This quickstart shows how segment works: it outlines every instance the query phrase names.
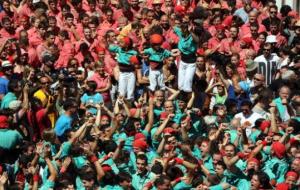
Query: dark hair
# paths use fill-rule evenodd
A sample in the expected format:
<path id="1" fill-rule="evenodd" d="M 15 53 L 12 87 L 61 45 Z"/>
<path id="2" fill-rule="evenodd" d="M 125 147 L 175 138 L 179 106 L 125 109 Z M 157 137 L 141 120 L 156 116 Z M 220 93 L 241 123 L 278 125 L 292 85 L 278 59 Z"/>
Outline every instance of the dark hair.
<path id="1" fill-rule="evenodd" d="M 255 172 L 253 175 L 257 175 L 259 181 L 261 186 L 262 186 L 261 189 L 271 189 L 270 180 L 269 176 L 264 172 L 260 171 Z"/>
<path id="2" fill-rule="evenodd" d="M 244 106 L 249 106 L 251 109 L 252 105 L 251 101 L 247 100 L 244 100 L 243 102 L 242 100 L 241 107 Z"/>
<path id="3" fill-rule="evenodd" d="M 102 143 L 103 148 L 103 152 L 106 154 L 111 153 L 109 152 L 113 152 L 117 149 L 117 145 L 115 141 L 111 140 L 107 140 Z"/>
<path id="4" fill-rule="evenodd" d="M 146 155 L 144 154 L 139 154 L 136 158 L 136 160 L 141 160 L 145 161 L 146 164 L 148 164 L 148 159 Z"/>
<path id="5" fill-rule="evenodd" d="M 152 172 L 155 174 L 159 175 L 163 173 L 163 167 L 161 163 L 160 162 L 156 162 L 152 165 L 151 169 L 151 173 Z"/>
<path id="6" fill-rule="evenodd" d="M 227 168 L 225 163 L 223 162 L 225 161 L 219 161 L 215 164 L 218 165 L 223 166 L 221 167 L 225 170 Z"/>
<path id="7" fill-rule="evenodd" d="M 68 12 L 67 14 L 66 12 L 65 19 L 70 18 L 74 19 L 74 17 L 72 13 Z"/>
<path id="8" fill-rule="evenodd" d="M 69 35 L 67 31 L 65 30 L 61 30 L 59 33 L 59 35 L 65 38 L 65 39 L 69 39 Z M 70 58 L 70 60 L 71 60 L 71 59 Z"/>
<path id="9" fill-rule="evenodd" d="M 169 177 L 165 175 L 161 175 L 160 177 L 155 180 L 154 184 L 156 187 L 160 185 L 163 185 L 165 180 L 169 180 L 170 181 L 171 180 L 170 177 Z"/>
<path id="10" fill-rule="evenodd" d="M 132 177 L 129 173 L 125 172 L 121 172 L 117 175 L 118 183 L 120 183 L 126 181 L 131 181 L 132 179 Z"/>
<path id="11" fill-rule="evenodd" d="M 94 92 L 97 88 L 97 83 L 94 81 L 88 81 L 87 84 L 88 87 L 91 88 Z"/>
<path id="12" fill-rule="evenodd" d="M 8 84 L 8 91 L 13 92 L 14 92 L 15 88 L 17 88 L 19 84 L 19 81 L 15 79 L 11 80 L 10 80 Z"/>
<path id="13" fill-rule="evenodd" d="M 184 174 L 181 169 L 175 166 L 172 166 L 168 168 L 166 172 L 167 176 L 168 176 L 170 177 L 172 181 L 178 178 L 179 177 L 185 176 L 184 175 Z"/>
<path id="14" fill-rule="evenodd" d="M 64 102 L 63 107 L 63 108 L 65 111 L 70 109 L 71 108 L 78 106 L 77 105 L 75 100 L 73 99 L 68 99 Z"/>
<path id="15" fill-rule="evenodd" d="M 51 36 L 56 36 L 54 32 L 52 31 L 46 31 L 45 34 L 45 38 L 47 38 Z"/>
<path id="16" fill-rule="evenodd" d="M 284 17 L 288 16 L 288 13 L 293 10 L 291 8 L 289 5 L 282 5 L 282 6 L 280 10 L 281 15 Z"/>

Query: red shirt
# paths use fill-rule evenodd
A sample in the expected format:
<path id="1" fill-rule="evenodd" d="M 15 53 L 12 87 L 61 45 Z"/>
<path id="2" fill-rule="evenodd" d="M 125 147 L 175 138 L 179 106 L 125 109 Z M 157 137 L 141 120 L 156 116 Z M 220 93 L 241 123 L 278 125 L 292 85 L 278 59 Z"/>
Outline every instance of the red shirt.
<path id="1" fill-rule="evenodd" d="M 51 122 L 48 116 L 45 108 L 43 108 L 36 112 L 35 116 L 36 116 L 37 125 L 39 128 L 40 136 L 44 135 L 43 134 L 43 132 L 46 128 L 47 129 L 51 128 Z"/>

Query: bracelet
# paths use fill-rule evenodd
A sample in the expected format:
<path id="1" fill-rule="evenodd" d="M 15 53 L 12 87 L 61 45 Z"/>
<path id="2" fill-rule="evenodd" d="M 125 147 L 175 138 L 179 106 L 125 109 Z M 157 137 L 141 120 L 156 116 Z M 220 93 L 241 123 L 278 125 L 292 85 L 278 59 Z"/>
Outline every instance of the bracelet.
<path id="1" fill-rule="evenodd" d="M 175 179 L 175 182 L 178 183 L 181 181 L 181 177 L 179 177 Z"/>
<path id="2" fill-rule="evenodd" d="M 109 159 L 111 157 L 107 155 L 103 157 L 104 162 L 105 161 Z"/>
<path id="3" fill-rule="evenodd" d="M 60 173 L 64 173 L 66 170 L 66 169 L 63 165 L 60 170 Z"/>
<path id="4" fill-rule="evenodd" d="M 184 160 L 179 158 L 174 158 L 175 162 L 178 164 L 183 164 Z"/>
<path id="5" fill-rule="evenodd" d="M 89 161 L 93 163 L 99 160 L 98 159 L 95 155 L 94 155 L 90 157 L 89 160 Z"/>
<path id="6" fill-rule="evenodd" d="M 36 173 L 33 177 L 33 181 L 36 182 L 40 181 L 39 180 L 39 175 L 37 174 Z"/>

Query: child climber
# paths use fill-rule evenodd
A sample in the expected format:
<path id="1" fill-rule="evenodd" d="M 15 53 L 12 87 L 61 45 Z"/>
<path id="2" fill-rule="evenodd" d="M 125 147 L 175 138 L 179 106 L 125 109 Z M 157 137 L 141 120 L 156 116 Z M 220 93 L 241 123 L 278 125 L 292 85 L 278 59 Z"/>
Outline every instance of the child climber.
<path id="1" fill-rule="evenodd" d="M 150 41 L 151 47 L 146 49 L 142 52 L 144 54 L 144 58 L 147 58 L 149 62 L 150 67 L 149 76 L 150 85 L 149 88 L 152 92 L 158 89 L 164 89 L 165 87 L 163 73 L 163 61 L 167 58 L 171 56 L 177 56 L 176 49 L 171 52 L 167 50 L 162 48 L 161 46 L 164 40 L 163 38 L 164 37 L 159 34 L 152 34 L 150 37 Z"/>
<path id="2" fill-rule="evenodd" d="M 128 100 L 133 100 L 134 96 L 134 92 L 136 79 L 135 74 L 135 66 L 130 62 L 130 58 L 137 55 L 137 51 L 133 50 L 132 44 L 132 40 L 128 37 L 125 37 L 120 40 L 119 45 L 120 46 L 110 44 L 109 47 L 109 51 L 113 52 L 117 54 L 116 58 L 118 63 L 120 75 L 119 73 L 119 82 L 118 91 L 119 95 L 124 97 Z"/>

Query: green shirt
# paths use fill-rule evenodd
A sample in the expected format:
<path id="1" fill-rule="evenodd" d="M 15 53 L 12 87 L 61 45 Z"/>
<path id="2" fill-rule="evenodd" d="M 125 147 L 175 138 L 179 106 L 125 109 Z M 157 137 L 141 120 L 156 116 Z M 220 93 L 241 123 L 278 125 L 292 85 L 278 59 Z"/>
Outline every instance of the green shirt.
<path id="1" fill-rule="evenodd" d="M 144 52 L 145 55 L 149 56 L 149 60 L 151 61 L 158 62 L 163 62 L 164 60 L 165 59 L 171 56 L 171 52 L 162 48 L 159 49 L 159 51 L 157 51 L 152 48 L 147 48 L 149 49 L 145 49 Z"/>
<path id="2" fill-rule="evenodd" d="M 15 100 L 17 100 L 17 98 L 14 93 L 10 92 L 8 92 L 2 99 L 1 103 L 1 107 L 0 108 L 2 109 L 9 108 L 9 103 Z"/>
<path id="3" fill-rule="evenodd" d="M 155 174 L 149 171 L 150 172 L 148 172 L 143 176 L 141 176 L 138 174 L 137 173 L 132 176 L 132 188 L 133 186 L 136 190 L 143 189 L 143 188 L 147 183 L 155 178 Z"/>
<path id="4" fill-rule="evenodd" d="M 272 158 L 266 161 L 263 170 L 269 177 L 270 179 L 274 179 L 278 182 L 276 183 L 280 183 L 284 182 L 284 176 L 288 170 L 288 165 L 285 159 L 279 159 L 276 157 L 272 157 Z"/>
<path id="5" fill-rule="evenodd" d="M 22 142 L 23 138 L 20 133 L 16 130 L 4 129 L 0 129 L 0 148 L 7 149 L 13 149 L 19 144 Z"/>
<path id="6" fill-rule="evenodd" d="M 114 45 L 109 45 L 109 51 L 116 53 L 117 53 L 117 62 L 121 64 L 128 65 L 130 65 L 130 58 L 135 55 L 137 55 L 137 52 L 134 50 L 130 50 L 126 51 L 121 48 L 121 47 Z"/>
<path id="7" fill-rule="evenodd" d="M 184 37 L 182 32 L 180 28 L 176 27 L 175 26 L 174 31 L 179 38 L 178 47 L 178 48 L 181 52 L 182 53 L 186 55 L 193 54 L 195 54 L 197 50 L 197 44 L 194 40 L 191 34 L 190 34 L 186 37 Z"/>

